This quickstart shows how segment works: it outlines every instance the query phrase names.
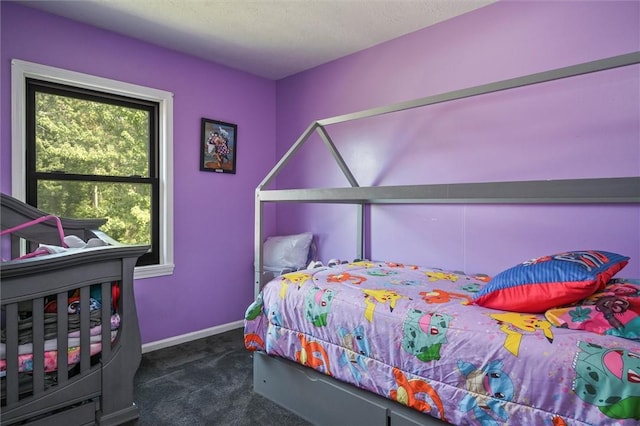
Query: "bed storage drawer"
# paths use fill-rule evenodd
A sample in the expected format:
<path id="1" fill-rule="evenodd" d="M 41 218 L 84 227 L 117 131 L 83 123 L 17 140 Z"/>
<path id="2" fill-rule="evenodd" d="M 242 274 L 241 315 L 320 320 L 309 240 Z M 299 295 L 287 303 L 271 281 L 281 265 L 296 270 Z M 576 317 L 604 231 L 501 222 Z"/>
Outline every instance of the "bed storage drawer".
<path id="1" fill-rule="evenodd" d="M 402 405 L 396 404 L 398 406 L 391 409 L 389 413 L 389 426 L 424 426 L 428 425 L 430 426 L 447 425 L 447 423 L 435 418 L 429 417 L 416 411 Z"/>
<path id="2" fill-rule="evenodd" d="M 255 392 L 266 397 L 303 418 L 313 422 L 317 426 L 334 426 L 338 425 L 361 426 L 437 426 L 447 424 L 437 419 L 377 395 L 333 379 L 311 369 L 282 358 L 268 356 L 261 352 L 254 352 L 254 375 L 253 380 Z"/>
<path id="3" fill-rule="evenodd" d="M 255 392 L 266 397 L 303 418 L 311 421 L 318 426 L 348 425 L 353 426 L 404 426 L 445 425 L 444 422 L 374 394 L 332 379 L 311 369 L 281 358 L 267 356 L 261 352 L 254 352 L 254 375 L 253 380 Z"/>
<path id="4" fill-rule="evenodd" d="M 301 366 L 289 361 L 268 356 L 260 352 L 254 352 L 254 388 L 255 392 L 266 397 L 303 418 L 310 420 L 316 425 L 387 426 L 387 410 L 383 405 L 376 403 L 376 399 L 385 400 L 372 394 L 373 399 L 365 399 L 355 393 L 360 390 L 349 385 L 334 381 L 328 381 L 325 376 L 309 368 Z"/>

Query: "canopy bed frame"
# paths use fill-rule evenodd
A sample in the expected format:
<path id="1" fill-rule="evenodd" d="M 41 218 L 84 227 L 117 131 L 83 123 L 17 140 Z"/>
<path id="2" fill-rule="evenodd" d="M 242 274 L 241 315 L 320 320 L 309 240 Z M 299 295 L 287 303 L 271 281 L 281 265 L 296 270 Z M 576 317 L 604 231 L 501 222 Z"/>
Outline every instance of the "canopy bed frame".
<path id="1" fill-rule="evenodd" d="M 266 203 L 319 203 L 350 204 L 356 206 L 357 228 L 355 259 L 365 259 L 367 250 L 366 206 L 378 204 L 640 204 L 640 176 L 623 177 L 470 183 L 361 187 L 333 142 L 327 128 L 332 125 L 502 91 L 633 65 L 640 64 L 640 51 L 617 56 L 427 97 L 315 121 L 308 127 L 256 188 L 255 209 L 255 296 L 259 297 L 261 290 L 270 277 L 265 271 L 263 260 L 263 245 L 265 238 L 263 225 L 264 207 Z M 267 355 L 262 351 L 255 351 L 254 356 L 254 387 L 255 391 L 316 424 L 416 425 L 421 424 L 442 424 L 438 420 L 371 393 L 338 381 L 314 370 L 284 359 Z M 266 189 L 314 132 L 322 139 L 351 187 L 337 188 L 283 189 Z M 318 406 L 317 400 L 325 401 Z"/>

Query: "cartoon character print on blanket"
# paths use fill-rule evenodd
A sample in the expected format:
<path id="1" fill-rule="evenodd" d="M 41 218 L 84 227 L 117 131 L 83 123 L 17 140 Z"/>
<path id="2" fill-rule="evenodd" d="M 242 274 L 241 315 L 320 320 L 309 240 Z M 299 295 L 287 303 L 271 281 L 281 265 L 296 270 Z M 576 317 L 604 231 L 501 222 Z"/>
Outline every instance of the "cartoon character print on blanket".
<path id="1" fill-rule="evenodd" d="M 507 421 L 509 417 L 507 412 L 503 406 L 504 402 L 512 400 L 514 393 L 514 386 L 510 377 L 503 369 L 503 362 L 499 360 L 492 360 L 485 366 L 479 368 L 468 362 L 458 360 L 458 369 L 465 379 L 466 388 L 470 391 L 459 403 L 460 411 L 469 412 L 484 426 L 497 426 Z"/>
<path id="2" fill-rule="evenodd" d="M 390 390 L 389 397 L 393 400 L 422 412 L 431 413 L 434 406 L 437 410 L 437 417 L 446 422 L 444 407 L 440 397 L 432 386 L 424 380 L 418 379 L 409 379 L 399 368 L 393 368 L 392 372 L 398 388 Z M 433 406 L 430 404 L 431 401 Z"/>
<path id="3" fill-rule="evenodd" d="M 335 295 L 335 291 L 328 289 L 323 289 L 316 287 L 311 287 L 307 292 L 305 298 L 306 318 L 313 323 L 314 326 L 319 327 L 323 327 L 327 325 L 327 317 L 331 309 L 331 302 Z"/>
<path id="4" fill-rule="evenodd" d="M 640 280 L 613 279 L 606 285 L 604 289 L 595 293 L 576 304 L 547 310 L 544 316 L 556 327 L 584 330 L 600 334 L 609 335 L 640 341 Z"/>
<path id="5" fill-rule="evenodd" d="M 290 284 L 296 284 L 299 290 L 304 283 L 312 279 L 312 277 L 309 273 L 302 271 L 298 271 L 284 274 L 281 279 L 280 298 L 284 300 Z"/>
<path id="6" fill-rule="evenodd" d="M 388 304 L 388 308 L 391 313 L 400 299 L 410 299 L 406 296 L 404 296 L 393 290 L 379 289 L 363 289 L 364 297 L 364 301 L 366 306 L 364 314 L 365 318 L 372 324 L 375 310 L 377 305 L 383 305 Z"/>
<path id="7" fill-rule="evenodd" d="M 300 342 L 300 350 L 296 351 L 295 358 L 299 364 L 311 367 L 327 375 L 332 376 L 329 356 L 322 343 L 317 341 L 308 339 L 301 333 L 298 334 Z"/>
<path id="8" fill-rule="evenodd" d="M 364 327 L 361 325 L 349 332 L 345 327 L 339 327 L 337 331 L 342 341 L 342 345 L 345 349 L 340 356 L 339 363 L 341 367 L 348 366 L 354 379 L 357 384 L 361 383 L 363 374 L 367 373 L 367 366 L 366 361 L 371 354 L 370 345 L 365 332 Z"/>
<path id="9" fill-rule="evenodd" d="M 348 282 L 355 285 L 359 285 L 368 279 L 364 276 L 352 274 L 345 272 L 336 274 L 329 274 L 326 280 L 329 283 L 343 283 Z"/>
<path id="10" fill-rule="evenodd" d="M 267 334 L 266 348 L 268 349 L 274 346 L 277 341 L 282 335 L 282 331 L 283 321 L 282 316 L 279 310 L 277 305 L 273 304 L 269 309 L 267 314 L 267 318 L 271 326 Z"/>
<path id="11" fill-rule="evenodd" d="M 453 292 L 435 288 L 430 291 L 424 291 L 419 293 L 424 301 L 429 304 L 438 304 L 447 303 L 454 299 L 458 299 L 461 300 L 461 304 L 469 304 L 471 301 L 471 297 L 466 294 Z"/>
<path id="12" fill-rule="evenodd" d="M 254 320 L 259 317 L 260 314 L 262 314 L 262 310 L 263 296 L 260 292 L 257 296 L 255 301 L 250 305 L 248 307 L 245 313 L 245 319 L 250 321 Z"/>
<path id="13" fill-rule="evenodd" d="M 408 310 L 407 315 L 403 324 L 403 335 L 402 346 L 405 351 L 415 356 L 422 361 L 426 362 L 440 359 L 440 351 L 442 344 L 446 343 L 446 334 L 449 324 L 452 319 L 450 315 L 435 313 L 427 313 L 413 308 Z"/>
<path id="14" fill-rule="evenodd" d="M 606 416 L 617 419 L 631 419 L 640 420 L 640 353 L 634 353 L 622 347 L 609 349 L 591 343 L 579 342 L 575 362 L 576 377 L 573 387 L 574 392 L 584 401 L 597 406 Z"/>
<path id="15" fill-rule="evenodd" d="M 551 323 L 534 314 L 525 314 L 509 312 L 490 314 L 489 316 L 495 320 L 503 333 L 507 334 L 503 345 L 510 353 L 517 357 L 519 354 L 521 344 L 524 336 L 533 335 L 540 329 L 549 343 L 553 343 L 554 338 Z"/>

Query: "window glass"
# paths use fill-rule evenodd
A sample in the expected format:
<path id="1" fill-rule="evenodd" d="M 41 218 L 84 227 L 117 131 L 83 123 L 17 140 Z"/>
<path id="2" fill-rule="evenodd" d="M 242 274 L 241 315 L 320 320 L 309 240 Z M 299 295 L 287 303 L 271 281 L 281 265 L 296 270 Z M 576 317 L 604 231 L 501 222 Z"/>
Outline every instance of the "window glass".
<path id="1" fill-rule="evenodd" d="M 138 265 L 157 264 L 159 257 L 158 184 L 155 154 L 158 130 L 157 103 L 130 98 L 48 82 L 28 80 L 27 116 L 27 202 L 46 212 L 70 218 L 106 218 L 107 222 L 101 229 L 111 237 L 123 243 L 151 245 L 151 251 L 139 259 Z"/>
<path id="2" fill-rule="evenodd" d="M 119 242 L 130 244 L 140 244 L 151 245 L 152 241 L 151 226 L 151 185 L 146 184 L 67 181 L 39 180 L 37 189 L 38 197 L 38 209 L 60 216 L 72 218 L 108 218 L 107 222 L 100 229 Z"/>
<path id="3" fill-rule="evenodd" d="M 36 92 L 35 120 L 36 124 L 36 172 L 51 172 L 62 171 L 75 174 L 125 176 L 149 176 L 150 111 L 42 92 Z"/>

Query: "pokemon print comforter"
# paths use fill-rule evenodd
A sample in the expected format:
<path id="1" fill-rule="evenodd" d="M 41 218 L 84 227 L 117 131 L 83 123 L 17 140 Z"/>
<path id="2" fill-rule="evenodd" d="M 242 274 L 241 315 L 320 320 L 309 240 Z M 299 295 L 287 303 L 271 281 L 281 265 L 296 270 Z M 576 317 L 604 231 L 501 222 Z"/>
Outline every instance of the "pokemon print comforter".
<path id="1" fill-rule="evenodd" d="M 255 302 L 247 309 L 245 321 L 245 348 L 285 358 L 454 424 L 498 425 L 503 424 L 534 425 L 637 425 L 640 418 L 640 342 L 613 336 L 553 326 L 543 315 L 499 311 L 468 304 L 488 279 L 484 276 L 476 276 L 396 263 L 363 261 L 290 273 L 274 279 L 265 286 Z"/>

